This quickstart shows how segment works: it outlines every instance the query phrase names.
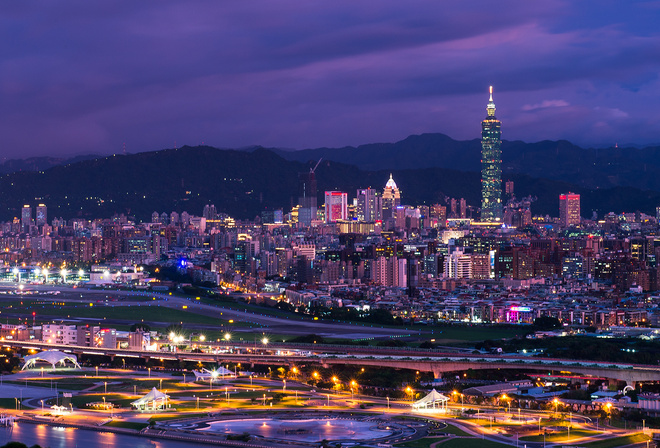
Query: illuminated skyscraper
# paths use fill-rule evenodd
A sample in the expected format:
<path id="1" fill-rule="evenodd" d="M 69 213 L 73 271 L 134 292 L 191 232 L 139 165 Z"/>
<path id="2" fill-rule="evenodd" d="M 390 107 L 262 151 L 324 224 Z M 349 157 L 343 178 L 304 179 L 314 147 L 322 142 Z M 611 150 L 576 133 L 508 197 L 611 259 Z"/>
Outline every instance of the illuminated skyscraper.
<path id="1" fill-rule="evenodd" d="M 580 216 L 581 212 L 580 201 L 580 194 L 570 193 L 566 194 L 560 194 L 559 199 L 560 222 L 563 227 L 568 227 L 574 225 L 579 225 L 581 220 Z"/>
<path id="2" fill-rule="evenodd" d="M 326 223 L 346 220 L 348 216 L 347 211 L 347 193 L 336 191 L 325 191 L 325 219 Z"/>
<path id="3" fill-rule="evenodd" d="M 42 226 L 47 224 L 47 206 L 44 204 L 39 204 L 36 209 L 36 225 L 38 226 Z"/>
<path id="4" fill-rule="evenodd" d="M 492 90 L 492 85 L 490 88 L 490 98 L 487 107 L 487 116 L 482 122 L 482 152 L 481 156 L 482 172 L 482 193 L 481 220 L 487 222 L 501 221 L 503 212 L 502 195 L 501 144 L 501 122 L 495 118 L 495 113 L 496 109 L 493 101 Z"/>
<path id="5" fill-rule="evenodd" d="M 21 212 L 21 223 L 22 231 L 24 232 L 28 232 L 32 223 L 32 213 L 30 205 L 24 205 Z"/>
<path id="6" fill-rule="evenodd" d="M 382 219 L 382 196 L 380 196 L 376 190 L 369 188 L 365 189 L 361 189 L 357 190 L 357 217 L 358 221 L 369 222 L 374 222 Z"/>
<path id="7" fill-rule="evenodd" d="M 312 221 L 316 220 L 317 210 L 317 183 L 315 177 L 315 169 L 308 172 L 299 173 L 299 198 L 298 205 L 300 206 L 298 210 L 298 221 L 303 225 L 309 227 Z"/>
<path id="8" fill-rule="evenodd" d="M 393 179 L 390 173 L 390 177 L 387 182 L 383 192 L 382 201 L 382 214 L 383 219 L 388 219 L 394 217 L 396 208 L 400 205 L 401 201 L 401 193 L 396 183 Z"/>

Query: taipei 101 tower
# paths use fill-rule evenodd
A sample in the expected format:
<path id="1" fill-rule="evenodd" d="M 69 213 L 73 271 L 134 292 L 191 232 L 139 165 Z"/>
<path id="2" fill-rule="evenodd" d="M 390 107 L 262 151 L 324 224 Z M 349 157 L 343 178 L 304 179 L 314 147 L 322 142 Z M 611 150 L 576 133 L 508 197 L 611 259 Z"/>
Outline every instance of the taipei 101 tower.
<path id="1" fill-rule="evenodd" d="M 502 198 L 502 175 L 501 164 L 502 160 L 501 145 L 501 123 L 495 116 L 496 109 L 493 100 L 493 89 L 490 85 L 490 98 L 487 107 L 487 116 L 482 122 L 482 149 L 481 156 L 482 190 L 481 221 L 486 222 L 497 222 L 502 220 L 503 209 Z"/>

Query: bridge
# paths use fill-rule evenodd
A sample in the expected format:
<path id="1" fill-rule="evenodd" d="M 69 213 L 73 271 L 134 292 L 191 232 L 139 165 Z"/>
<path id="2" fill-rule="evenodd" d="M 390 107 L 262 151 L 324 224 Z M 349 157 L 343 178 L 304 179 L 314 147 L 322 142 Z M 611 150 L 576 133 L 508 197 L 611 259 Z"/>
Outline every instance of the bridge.
<path id="1" fill-rule="evenodd" d="M 207 344 L 201 352 L 185 351 L 154 351 L 59 345 L 28 341 L 2 341 L 3 346 L 12 348 L 44 350 L 53 349 L 76 354 L 114 357 L 186 361 L 221 364 L 228 362 L 250 365 L 261 364 L 292 365 L 314 362 L 327 367 L 334 365 L 380 366 L 434 373 L 434 378 L 440 378 L 443 373 L 470 370 L 497 369 L 524 370 L 532 372 L 565 372 L 622 381 L 634 387 L 637 382 L 660 381 L 660 366 L 609 362 L 503 355 L 487 355 L 467 353 L 452 353 L 430 349 L 379 347 L 305 344 L 279 344 L 259 345 L 248 343 Z"/>

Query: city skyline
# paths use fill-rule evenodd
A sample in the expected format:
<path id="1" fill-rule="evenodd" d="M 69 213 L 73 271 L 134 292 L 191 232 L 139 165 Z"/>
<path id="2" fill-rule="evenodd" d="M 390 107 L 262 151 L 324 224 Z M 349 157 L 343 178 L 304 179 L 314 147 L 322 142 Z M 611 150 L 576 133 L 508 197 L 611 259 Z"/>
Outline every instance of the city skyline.
<path id="1" fill-rule="evenodd" d="M 137 152 L 203 143 L 220 147 L 258 145 L 293 148 L 330 147 L 399 140 L 415 133 L 440 132 L 461 140 L 477 138 L 482 92 L 489 85 L 496 85 L 502 106 L 499 115 L 507 124 L 506 139 L 530 141 L 567 139 L 584 147 L 658 143 L 653 124 L 658 120 L 656 105 L 659 94 L 657 52 L 659 37 L 654 25 L 659 5 L 649 1 L 629 4 L 549 1 L 541 3 L 516 2 L 498 11 L 479 4 L 421 2 L 414 8 L 395 2 L 323 5 L 280 4 L 222 5 L 200 2 L 199 9 L 168 2 L 155 6 L 121 3 L 112 8 L 69 2 L 37 8 L 22 4 L 3 7 L 3 72 L 0 96 L 7 109 L 0 129 L 5 137 L 3 157 L 97 153 Z"/>

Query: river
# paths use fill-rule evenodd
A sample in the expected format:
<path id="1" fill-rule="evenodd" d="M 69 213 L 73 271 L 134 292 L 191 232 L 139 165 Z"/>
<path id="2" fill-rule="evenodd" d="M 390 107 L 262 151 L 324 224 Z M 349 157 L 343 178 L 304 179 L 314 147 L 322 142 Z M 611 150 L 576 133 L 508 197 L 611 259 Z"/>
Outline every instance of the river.
<path id="1" fill-rule="evenodd" d="M 149 438 L 104 432 L 100 432 L 64 427 L 51 426 L 43 424 L 16 423 L 13 428 L 0 427 L 0 446 L 10 441 L 25 443 L 28 447 L 37 444 L 44 448 L 123 448 L 127 447 L 134 448 L 187 448 L 204 445 L 202 444 L 172 441 L 159 439 L 151 440 Z"/>

